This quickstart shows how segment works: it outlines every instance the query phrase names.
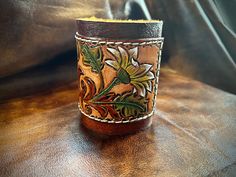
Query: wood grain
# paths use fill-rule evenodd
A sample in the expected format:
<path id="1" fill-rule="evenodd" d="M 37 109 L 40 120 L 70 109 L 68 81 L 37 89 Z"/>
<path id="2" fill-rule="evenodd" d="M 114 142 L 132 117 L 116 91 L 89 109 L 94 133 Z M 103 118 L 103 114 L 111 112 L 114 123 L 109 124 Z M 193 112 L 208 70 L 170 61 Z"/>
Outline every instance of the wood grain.
<path id="1" fill-rule="evenodd" d="M 157 101 L 157 108 L 150 128 L 128 136 L 100 136 L 89 131 L 80 124 L 80 115 L 77 109 L 77 88 L 75 83 L 69 86 L 22 98 L 13 99 L 0 105 L 0 176 L 8 177 L 29 176 L 82 176 L 86 177 L 95 176 L 128 176 L 207 176 L 225 176 L 233 176 L 236 171 L 236 128 L 236 96 L 189 79 L 180 75 L 174 71 L 167 68 L 162 68 L 160 84 L 160 90 Z"/>

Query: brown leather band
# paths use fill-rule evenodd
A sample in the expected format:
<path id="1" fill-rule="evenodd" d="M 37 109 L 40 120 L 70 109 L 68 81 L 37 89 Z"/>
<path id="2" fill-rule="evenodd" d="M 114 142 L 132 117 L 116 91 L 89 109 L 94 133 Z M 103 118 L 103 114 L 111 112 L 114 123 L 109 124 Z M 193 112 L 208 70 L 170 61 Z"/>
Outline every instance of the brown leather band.
<path id="1" fill-rule="evenodd" d="M 162 29 L 163 23 L 162 21 L 150 23 L 134 23 L 123 23 L 111 22 L 107 23 L 107 22 L 92 21 L 80 20 L 76 20 L 77 28 L 78 33 L 83 36 L 110 39 L 115 39 L 120 40 L 127 39 L 132 40 L 140 38 L 154 38 L 161 37 L 162 33 Z"/>

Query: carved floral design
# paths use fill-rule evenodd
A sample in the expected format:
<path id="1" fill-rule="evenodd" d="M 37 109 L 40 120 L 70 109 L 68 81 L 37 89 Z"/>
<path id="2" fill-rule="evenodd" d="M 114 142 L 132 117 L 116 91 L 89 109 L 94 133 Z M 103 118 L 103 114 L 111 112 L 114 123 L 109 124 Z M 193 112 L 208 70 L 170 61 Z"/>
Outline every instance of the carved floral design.
<path id="1" fill-rule="evenodd" d="M 107 51 L 110 52 L 113 57 L 103 61 L 103 55 L 102 50 L 100 46 L 93 47 L 83 44 L 79 48 L 82 55 L 82 61 L 83 65 L 90 67 L 92 72 L 97 74 L 101 82 L 99 88 L 97 89 L 93 80 L 82 73 L 81 68 L 79 68 L 80 72 L 79 84 L 80 94 L 80 105 L 82 109 L 88 114 L 92 114 L 92 109 L 96 110 L 100 115 L 102 119 L 106 119 L 109 114 L 113 119 L 118 120 L 126 120 L 130 119 L 144 115 L 147 111 L 147 105 L 148 101 L 147 96 L 147 92 L 152 92 L 152 87 L 154 76 L 153 72 L 151 70 L 153 66 L 150 64 L 140 64 L 137 59 L 138 59 L 138 49 L 137 47 L 129 49 L 126 49 L 122 47 L 114 48 L 107 48 Z M 108 86 L 104 89 L 104 80 L 102 71 L 105 65 L 110 67 L 116 71 L 116 75 Z M 128 84 L 132 86 L 132 90 L 126 91 L 120 95 L 110 91 L 115 87 L 120 84 Z"/>
<path id="2" fill-rule="evenodd" d="M 111 48 L 106 49 L 114 56 L 115 60 L 109 59 L 105 61 L 106 63 L 117 71 L 117 77 L 118 81 L 125 84 L 129 84 L 129 83 L 134 86 L 134 94 L 137 90 L 141 96 L 145 96 L 147 91 L 151 92 L 152 90 L 152 81 L 154 78 L 154 74 L 150 71 L 153 65 L 149 64 L 139 64 L 137 60 L 138 50 L 138 48 L 136 47 L 128 50 L 128 52 L 123 48 L 118 46 L 118 50 Z"/>

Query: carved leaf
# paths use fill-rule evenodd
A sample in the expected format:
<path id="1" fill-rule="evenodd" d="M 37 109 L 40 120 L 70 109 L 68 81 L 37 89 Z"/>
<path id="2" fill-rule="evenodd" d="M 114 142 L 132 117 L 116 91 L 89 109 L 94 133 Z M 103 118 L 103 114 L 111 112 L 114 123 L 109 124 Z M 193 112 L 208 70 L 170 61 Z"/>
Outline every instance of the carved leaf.
<path id="1" fill-rule="evenodd" d="M 87 66 L 90 66 L 92 71 L 96 73 L 101 73 L 101 71 L 104 65 L 103 66 L 102 59 L 102 52 L 100 47 L 89 47 L 86 45 L 81 45 L 81 51 L 83 55 L 83 64 Z"/>
<path id="2" fill-rule="evenodd" d="M 140 116 L 147 111 L 147 99 L 144 97 L 138 96 L 130 92 L 128 92 L 124 94 L 117 97 L 114 101 L 116 109 L 120 113 L 121 117 L 127 118 Z"/>
<path id="3" fill-rule="evenodd" d="M 81 99 L 87 101 L 93 98 L 93 97 L 96 92 L 96 87 L 94 82 L 91 78 L 87 77 L 83 77 L 85 78 L 81 78 L 80 85 L 80 95 Z"/>
<path id="4" fill-rule="evenodd" d="M 92 103 L 91 101 L 90 105 L 100 113 L 101 117 L 105 118 L 105 116 L 106 118 L 109 112 L 111 116 L 111 117 L 117 120 L 120 120 L 121 119 L 119 115 L 115 109 L 115 108 L 114 104 L 109 104 L 115 99 L 116 95 L 116 94 L 112 92 L 112 93 L 107 94 L 98 99 L 95 103 Z"/>

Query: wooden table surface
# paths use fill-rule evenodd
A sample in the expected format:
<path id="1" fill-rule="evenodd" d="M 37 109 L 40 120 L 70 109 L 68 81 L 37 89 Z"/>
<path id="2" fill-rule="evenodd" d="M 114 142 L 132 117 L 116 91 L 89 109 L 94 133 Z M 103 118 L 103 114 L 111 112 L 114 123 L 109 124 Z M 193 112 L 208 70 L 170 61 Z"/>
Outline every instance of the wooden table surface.
<path id="1" fill-rule="evenodd" d="M 236 175 L 236 96 L 184 77 L 174 71 L 163 67 L 161 74 L 159 94 L 157 100 L 157 109 L 153 118 L 153 124 L 149 129 L 131 135 L 111 137 L 95 135 L 80 125 L 80 115 L 77 108 L 77 92 L 76 83 L 31 96 L 12 99 L 0 105 L 0 177 L 11 177 L 40 176 L 44 177 L 63 176 L 82 176 L 86 177 L 95 176 L 122 176 L 126 177 L 163 176 L 232 176 Z"/>

